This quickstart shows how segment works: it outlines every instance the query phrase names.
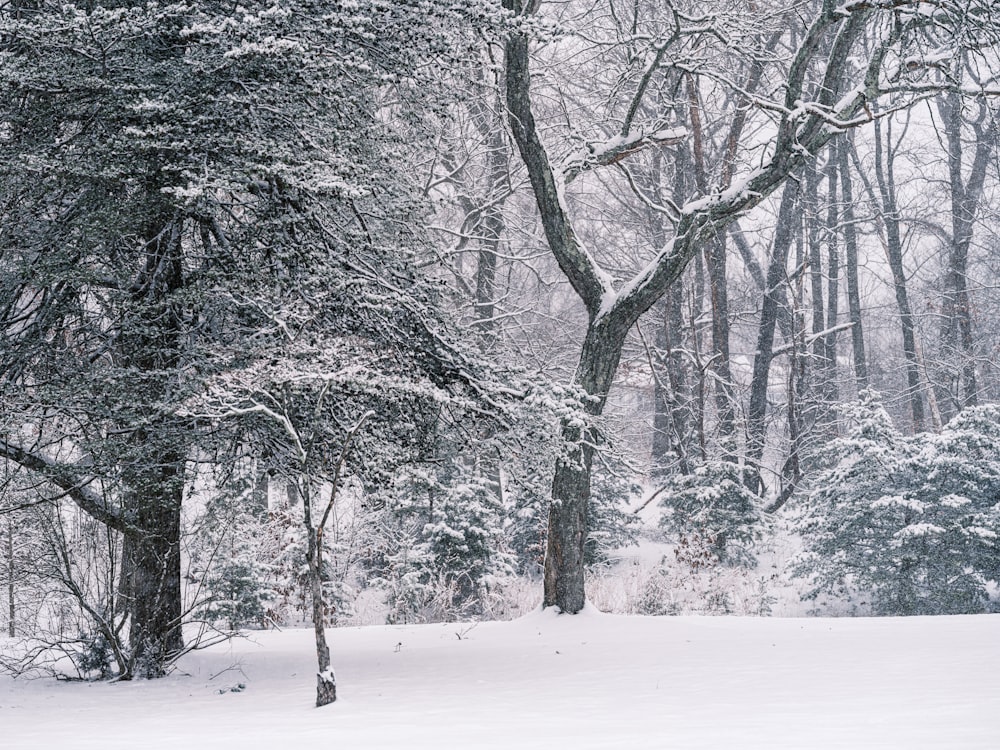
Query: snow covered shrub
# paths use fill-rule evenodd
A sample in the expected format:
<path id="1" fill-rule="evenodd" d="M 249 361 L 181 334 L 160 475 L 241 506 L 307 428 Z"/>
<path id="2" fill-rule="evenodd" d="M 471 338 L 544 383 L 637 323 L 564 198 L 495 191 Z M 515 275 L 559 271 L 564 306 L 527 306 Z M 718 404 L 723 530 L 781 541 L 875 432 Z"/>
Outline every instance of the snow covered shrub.
<path id="1" fill-rule="evenodd" d="M 399 473 L 387 505 L 396 532 L 385 557 L 385 568 L 378 577 L 386 592 L 390 622 L 427 621 L 481 613 L 490 593 L 500 580 L 513 574 L 512 558 L 503 541 L 503 509 L 496 484 L 475 468 L 456 458 L 440 466 L 413 466 Z"/>
<path id="2" fill-rule="evenodd" d="M 659 524 L 668 531 L 679 535 L 680 543 L 678 554 L 685 557 L 692 567 L 708 567 L 717 562 L 729 566 L 751 567 L 755 562 L 753 548 L 762 531 L 763 515 L 757 496 L 745 487 L 740 467 L 735 463 L 724 461 L 712 461 L 697 466 L 691 474 L 675 474 L 666 479 L 667 488 L 660 506 L 664 510 Z"/>
<path id="3" fill-rule="evenodd" d="M 769 616 L 776 602 L 772 589 L 776 577 L 767 578 L 748 568 L 725 566 L 717 563 L 712 567 L 692 568 L 676 555 L 667 552 L 657 562 L 626 559 L 591 577 L 587 590 L 592 601 L 601 611 L 643 615 L 716 615 Z"/>
<path id="4" fill-rule="evenodd" d="M 72 658 L 78 671 L 82 678 L 106 679 L 114 674 L 112 649 L 110 643 L 103 633 L 81 633 L 79 639 L 80 649 L 72 653 Z"/>
<path id="5" fill-rule="evenodd" d="M 588 536 L 585 548 L 585 562 L 591 565 L 605 562 L 609 551 L 633 544 L 636 540 L 637 517 L 627 511 L 628 504 L 632 497 L 641 493 L 641 488 L 626 478 L 630 468 L 621 461 L 608 464 L 603 462 L 595 465 L 592 471 L 591 501 L 588 517 Z M 605 459 L 615 459 L 613 455 Z"/>
<path id="6" fill-rule="evenodd" d="M 274 556 L 265 497 L 262 502 L 255 495 L 253 473 L 247 466 L 239 466 L 234 470 L 226 472 L 194 525 L 195 533 L 192 543 L 189 578 L 196 584 L 196 617 L 232 630 L 248 627 L 264 627 L 267 623 L 267 611 L 272 609 L 278 596 L 272 566 Z"/>
<path id="7" fill-rule="evenodd" d="M 817 479 L 814 490 L 800 503 L 798 524 L 806 548 L 793 564 L 793 574 L 809 581 L 804 598 L 814 598 L 824 593 L 867 596 L 874 613 L 898 615 L 971 613 L 989 609 L 989 585 L 998 580 L 998 535 L 1000 531 L 1000 407 L 993 405 L 969 408 L 950 422 L 939 435 L 902 436 L 876 398 L 870 391 L 862 401 L 844 409 L 852 427 L 848 435 L 827 447 L 828 468 Z"/>

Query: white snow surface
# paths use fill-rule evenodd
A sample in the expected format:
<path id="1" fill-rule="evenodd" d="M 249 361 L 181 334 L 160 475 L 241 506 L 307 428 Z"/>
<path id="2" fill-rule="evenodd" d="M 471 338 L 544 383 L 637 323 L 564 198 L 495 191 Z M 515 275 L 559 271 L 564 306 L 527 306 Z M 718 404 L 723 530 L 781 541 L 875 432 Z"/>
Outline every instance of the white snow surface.
<path id="1" fill-rule="evenodd" d="M 256 633 L 185 657 L 176 673 L 162 680 L 112 684 L 0 678 L 0 747 L 11 750 L 42 748 L 170 748 L 174 750 L 326 747 L 359 750 L 420 748 L 521 750 L 525 748 L 612 749 L 723 748 L 749 749 L 1000 748 L 1000 615 L 869 619 L 694 617 L 632 617 L 602 614 L 591 608 L 575 616 L 538 611 L 513 622 L 348 628 L 327 631 L 339 682 L 337 703 L 314 708 L 316 673 L 311 629 Z"/>

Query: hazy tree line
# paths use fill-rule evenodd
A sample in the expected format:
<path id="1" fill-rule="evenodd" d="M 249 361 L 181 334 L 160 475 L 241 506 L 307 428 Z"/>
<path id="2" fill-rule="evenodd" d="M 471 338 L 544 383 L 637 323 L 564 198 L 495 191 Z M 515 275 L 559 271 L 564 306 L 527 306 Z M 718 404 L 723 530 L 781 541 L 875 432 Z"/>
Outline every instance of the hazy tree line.
<path id="1" fill-rule="evenodd" d="M 5 615 L 10 636 L 52 633 L 17 655 L 18 664 L 71 656 L 80 675 L 159 676 L 193 641 L 180 628 L 194 620 L 225 628 L 312 620 L 319 659 L 318 704 L 336 697 L 323 628 L 376 588 L 391 621 L 502 612 L 504 579 L 540 575 L 545 605 L 576 613 L 585 605 L 585 568 L 635 529 L 623 507 L 643 483 L 663 506 L 663 527 L 711 565 L 749 566 L 768 519 L 796 519 L 808 543 L 797 568 L 815 596 L 848 582 L 870 589 L 879 612 L 981 611 L 997 578 L 1000 474 L 988 443 L 996 427 L 995 223 L 998 158 L 997 8 L 988 1 L 735 4 L 459 2 L 50 3 L 34 0 L 0 10 L 0 439 Z M 836 552 L 852 544 L 875 555 L 851 563 Z"/>

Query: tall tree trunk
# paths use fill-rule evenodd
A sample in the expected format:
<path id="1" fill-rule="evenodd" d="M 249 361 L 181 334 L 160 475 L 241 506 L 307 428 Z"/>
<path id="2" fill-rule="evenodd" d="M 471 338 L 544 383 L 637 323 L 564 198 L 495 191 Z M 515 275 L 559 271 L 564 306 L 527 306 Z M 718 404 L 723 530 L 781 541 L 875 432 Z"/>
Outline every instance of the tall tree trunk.
<path id="1" fill-rule="evenodd" d="M 827 212 L 825 236 L 827 245 L 827 308 L 825 332 L 823 337 L 824 361 L 824 393 L 827 403 L 834 403 L 838 402 L 837 383 L 837 327 L 839 316 L 839 283 L 840 265 L 838 241 L 840 219 L 838 201 L 838 140 L 832 140 L 828 148 L 828 159 L 826 167 L 827 191 Z"/>
<path id="2" fill-rule="evenodd" d="M 941 348 L 944 356 L 943 371 L 958 372 L 958 384 L 949 394 L 953 411 L 977 404 L 978 396 L 971 303 L 967 278 L 969 254 L 976 216 L 981 201 L 987 168 L 998 138 L 997 117 L 988 106 L 980 101 L 978 121 L 972 126 L 976 136 L 974 153 L 968 179 L 963 176 L 963 99 L 960 94 L 952 92 L 938 98 L 938 109 L 942 117 L 947 145 L 952 228 L 950 245 L 947 255 L 941 323 Z"/>
<path id="3" fill-rule="evenodd" d="M 714 373 L 714 391 L 717 421 L 724 460 L 735 460 L 735 410 L 733 402 L 730 356 L 730 340 L 726 254 L 726 232 L 720 232 L 705 243 L 704 254 L 705 264 L 708 274 L 711 306 L 712 334 L 712 349 L 711 368 Z M 692 151 L 695 180 L 699 193 L 704 196 L 709 194 L 708 173 L 706 162 L 703 125 L 697 79 L 689 73 L 686 77 L 688 93 L 688 108 L 692 134 Z"/>
<path id="4" fill-rule="evenodd" d="M 501 124 L 493 119 L 493 112 L 482 113 L 478 126 L 482 135 L 486 138 L 489 148 L 487 156 L 487 178 L 489 187 L 475 232 L 479 239 L 475 288 L 474 314 L 482 348 L 487 351 L 491 350 L 497 338 L 497 325 L 495 317 L 497 264 L 505 225 L 503 213 L 504 198 L 506 194 L 509 169 L 509 151 Z M 481 119 L 490 116 L 488 122 Z"/>
<path id="5" fill-rule="evenodd" d="M 678 472 L 689 475 L 691 469 L 686 442 L 689 429 L 690 414 L 688 372 L 689 366 L 683 351 L 683 333 L 685 329 L 683 314 L 683 287 L 679 283 L 672 286 L 658 310 L 655 342 L 658 372 L 654 380 L 654 428 L 652 454 L 654 476 L 662 476 L 668 466 L 676 465 Z"/>
<path id="6" fill-rule="evenodd" d="M 669 466 L 675 466 L 683 474 L 689 474 L 691 469 L 686 442 L 690 420 L 689 365 L 684 352 L 684 285 L 678 281 L 668 290 L 657 310 L 657 322 L 654 342 L 656 354 L 654 377 L 654 428 L 652 452 L 653 477 L 663 476 Z M 682 204 L 688 191 L 688 151 L 685 146 L 675 149 L 675 166 L 671 191 L 674 203 Z M 653 247 L 664 247 L 669 239 L 662 212 L 650 211 L 647 216 Z M 661 192 L 662 174 L 662 154 L 657 152 L 652 155 L 651 194 L 658 205 L 665 203 Z"/>
<path id="7" fill-rule="evenodd" d="M 123 461 L 124 507 L 133 520 L 123 546 L 122 589 L 130 618 L 130 674 L 149 678 L 163 676 L 168 660 L 183 647 L 181 624 L 180 516 L 185 480 L 185 426 L 170 413 L 152 411 L 148 427 L 139 429 L 133 424 L 121 425 L 129 435 Z M 131 288 L 131 303 L 118 344 L 122 364 L 136 372 L 136 390 L 148 405 L 165 401 L 181 364 L 183 311 L 176 297 L 184 286 L 182 263 L 182 220 L 166 208 L 142 231 L 145 238 L 145 263 Z"/>
<path id="8" fill-rule="evenodd" d="M 920 386 L 920 374 L 916 342 L 916 320 L 912 312 L 908 296 L 906 275 L 903 263 L 899 212 L 897 204 L 894 165 L 894 155 L 891 136 L 891 121 L 886 125 L 884 142 L 881 121 L 875 120 L 875 173 L 881 200 L 881 216 L 886 236 L 885 248 L 893 279 L 896 300 L 899 311 L 905 362 L 906 380 L 914 432 L 924 431 L 925 422 L 924 407 Z"/>
<path id="9" fill-rule="evenodd" d="M 856 389 L 858 393 L 867 388 L 869 383 L 863 328 L 859 274 L 858 245 L 853 187 L 848 156 L 849 149 L 853 147 L 853 132 L 844 136 L 849 140 L 838 147 L 838 165 L 843 203 L 843 220 L 846 261 L 847 293 L 852 339 L 852 349 Z"/>
<path id="10" fill-rule="evenodd" d="M 796 272 L 793 278 L 793 334 L 790 340 L 791 347 L 787 385 L 787 417 L 789 440 L 789 451 L 780 471 L 781 488 L 775 501 L 765 509 L 769 513 L 776 512 L 790 499 L 802 477 L 803 452 L 807 428 L 804 411 L 801 406 L 805 400 L 808 387 L 808 380 L 805 309 L 805 256 L 804 239 L 801 232 L 796 232 L 795 237 L 796 250 L 795 261 Z"/>
<path id="11" fill-rule="evenodd" d="M 8 579 L 7 583 L 8 605 L 8 636 L 13 639 L 16 635 L 16 609 L 15 586 L 15 571 L 14 540 L 13 521 L 9 516 L 7 519 L 6 538 L 7 575 Z"/>
<path id="12" fill-rule="evenodd" d="M 773 357 L 775 329 L 786 298 L 785 289 L 788 256 L 797 228 L 801 226 L 798 218 L 799 181 L 791 178 L 785 183 L 779 208 L 771 254 L 764 286 L 764 295 L 753 366 L 748 414 L 748 431 L 747 462 L 754 471 L 747 474 L 747 487 L 756 492 L 763 490 L 759 466 L 763 453 L 766 435 L 766 413 L 770 368 Z"/>

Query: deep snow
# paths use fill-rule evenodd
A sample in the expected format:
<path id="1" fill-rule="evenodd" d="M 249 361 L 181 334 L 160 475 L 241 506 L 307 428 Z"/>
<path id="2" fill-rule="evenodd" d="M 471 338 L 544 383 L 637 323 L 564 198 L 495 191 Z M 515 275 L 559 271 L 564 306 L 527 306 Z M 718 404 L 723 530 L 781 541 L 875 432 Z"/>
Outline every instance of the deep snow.
<path id="1" fill-rule="evenodd" d="M 186 656 L 175 675 L 159 681 L 112 684 L 0 679 L 0 747 L 12 750 L 63 748 L 286 749 L 471 748 L 657 748 L 917 749 L 1000 748 L 1000 615 L 869 619 L 694 617 L 630 617 L 601 614 L 592 609 L 574 617 L 538 612 L 512 622 L 330 629 L 340 699 L 332 706 L 314 709 L 315 666 L 311 630 L 262 632 Z"/>

